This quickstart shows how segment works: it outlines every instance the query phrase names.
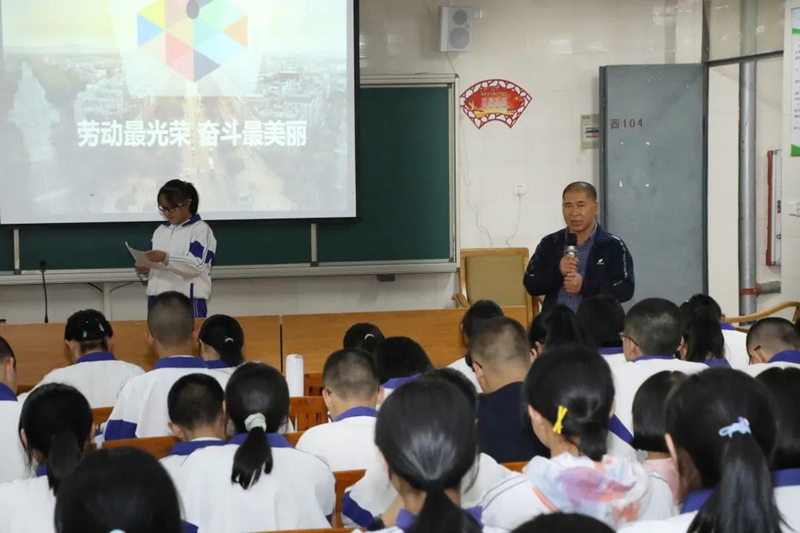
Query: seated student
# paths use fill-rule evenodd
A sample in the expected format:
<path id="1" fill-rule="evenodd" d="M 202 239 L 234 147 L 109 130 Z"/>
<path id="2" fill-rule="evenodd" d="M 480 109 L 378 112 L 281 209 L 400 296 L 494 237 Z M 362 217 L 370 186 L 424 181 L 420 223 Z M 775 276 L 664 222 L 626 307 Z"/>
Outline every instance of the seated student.
<path id="1" fill-rule="evenodd" d="M 25 533 L 43 533 L 55 531 L 53 518 L 57 495 L 62 482 L 69 477 L 83 457 L 94 433 L 94 426 L 91 409 L 86 399 L 73 387 L 61 384 L 46 384 L 32 391 L 23 405 L 20 422 L 20 436 L 25 446 L 29 463 L 36 466 L 37 477 L 0 484 L 0 532 Z"/>
<path id="2" fill-rule="evenodd" d="M 607 423 L 614 404 L 614 386 L 610 367 L 593 349 L 572 345 L 549 350 L 534 362 L 525 380 L 525 396 L 534 430 L 541 441 L 550 449 L 551 459 L 535 456 L 526 467 L 524 473 L 513 476 L 486 493 L 482 504 L 485 533 L 510 531 L 537 515 L 553 513 L 576 513 L 591 516 L 615 528 L 642 518 L 668 518 L 672 512 L 672 497 L 668 484 L 661 478 L 651 475 L 635 458 L 606 455 Z"/>
<path id="3" fill-rule="evenodd" d="M 567 305 L 557 304 L 548 314 L 539 314 L 533 321 L 528 331 L 528 338 L 531 349 L 531 353 L 534 358 L 544 352 L 547 348 L 561 346 L 569 344 L 584 344 L 585 340 L 582 330 L 577 321 L 575 313 Z"/>
<path id="4" fill-rule="evenodd" d="M 236 434 L 226 445 L 201 447 L 186 455 L 175 482 L 184 507 L 187 522 L 197 525 L 201 531 L 220 533 L 231 532 L 326 528 L 330 526 L 328 519 L 335 507 L 334 476 L 322 459 L 294 449 L 285 438 L 277 432 L 289 411 L 289 395 L 287 383 L 278 370 L 259 362 L 248 362 L 236 369 L 226 387 L 225 398 L 227 414 Z"/>
<path id="5" fill-rule="evenodd" d="M 704 308 L 720 325 L 724 339 L 725 349 L 725 356 L 732 368 L 739 369 L 743 369 L 747 367 L 749 363 L 749 357 L 746 345 L 746 334 L 737 330 L 734 326 L 725 322 L 725 317 L 719 305 L 714 299 L 707 295 L 702 294 L 698 294 L 691 297 L 688 301 L 681 305 L 681 311 L 693 314 Z"/>
<path id="6" fill-rule="evenodd" d="M 538 455 L 545 455 L 549 452 L 534 435 L 530 422 L 521 407 L 523 381 L 530 366 L 530 349 L 523 327 L 513 319 L 506 317 L 497 317 L 480 322 L 473 335 L 470 351 L 477 378 L 484 392 L 479 401 L 477 420 L 480 450 L 500 463 L 522 461 Z"/>
<path id="7" fill-rule="evenodd" d="M 129 533 L 180 533 L 187 532 L 181 520 L 181 510 L 176 491 L 170 478 L 154 457 L 147 453 L 133 448 L 122 448 L 111 450 L 101 450 L 89 454 L 63 483 L 56 499 L 55 515 L 56 531 L 60 533 L 107 533 L 115 531 Z"/>
<path id="8" fill-rule="evenodd" d="M 757 378 L 776 398 L 775 410 L 778 422 L 778 437 L 772 463 L 774 485 L 779 510 L 795 531 L 800 531 L 800 509 L 796 506 L 800 500 L 800 409 L 800 368 L 772 368 L 760 374 Z"/>
<path id="9" fill-rule="evenodd" d="M 17 378 L 16 358 L 12 349 L 5 339 L 0 336 L 0 458 L 0 483 L 28 477 L 29 472 L 25 464 L 25 453 L 19 437 L 19 423 L 22 406 L 16 397 Z"/>
<path id="10" fill-rule="evenodd" d="M 782 513 L 789 531 L 798 531 L 800 523 L 797 519 L 797 495 L 789 508 L 778 508 L 770 468 L 770 457 L 777 441 L 777 428 L 774 398 L 766 387 L 742 372 L 721 368 L 713 368 L 690 376 L 669 396 L 666 407 L 667 441 L 672 458 L 679 465 L 682 481 L 689 491 L 679 516 L 663 521 L 642 521 L 622 531 L 635 533 L 709 531 L 731 533 L 781 533 L 782 529 Z"/>
<path id="11" fill-rule="evenodd" d="M 204 321 L 199 331 L 200 356 L 205 361 L 208 368 L 222 371 L 231 375 L 235 369 L 244 362 L 243 352 L 244 348 L 244 332 L 236 319 L 226 315 L 213 315 Z"/>
<path id="12" fill-rule="evenodd" d="M 383 399 L 375 361 L 369 353 L 359 350 L 341 350 L 333 353 L 326 361 L 323 370 L 323 398 L 334 422 L 313 427 L 304 432 L 297 445 L 297 449 L 324 458 L 333 471 L 354 470 L 362 470 L 374 463 L 376 454 L 374 443 L 375 420 L 377 415 L 376 406 Z"/>
<path id="13" fill-rule="evenodd" d="M 624 329 L 625 311 L 617 299 L 609 295 L 596 295 L 582 300 L 577 312 L 577 321 L 583 331 L 587 345 L 597 348 L 600 354 L 604 356 L 609 365 L 623 364 L 625 360 L 621 336 Z"/>
<path id="14" fill-rule="evenodd" d="M 603 523 L 593 518 L 587 516 L 576 514 L 557 513 L 557 514 L 542 515 L 516 528 L 512 533 L 613 533 L 613 530 Z"/>
<path id="15" fill-rule="evenodd" d="M 64 338 L 70 352 L 73 365 L 56 369 L 44 376 L 37 387 L 50 383 L 61 383 L 73 386 L 86 397 L 92 408 L 114 406 L 122 385 L 130 378 L 144 374 L 144 370 L 136 365 L 122 361 L 116 360 L 112 352 L 113 329 L 102 313 L 94 310 L 82 310 L 73 314 L 66 323 Z"/>
<path id="16" fill-rule="evenodd" d="M 380 329 L 375 325 L 368 323 L 357 323 L 350 327 L 343 338 L 343 349 L 358 349 L 363 350 L 374 355 L 376 349 L 385 338 Z"/>
<path id="17" fill-rule="evenodd" d="M 692 362 L 702 363 L 708 366 L 715 366 L 732 368 L 726 357 L 725 341 L 718 317 L 710 307 L 692 307 L 688 301 L 680 307 L 684 322 L 683 342 L 678 352 L 681 359 Z"/>
<path id="18" fill-rule="evenodd" d="M 472 367 L 472 361 L 469 352 L 470 339 L 472 336 L 475 328 L 480 321 L 504 315 L 502 308 L 496 303 L 490 300 L 480 300 L 472 305 L 465 313 L 462 319 L 460 327 L 462 345 L 467 351 L 466 355 L 448 366 L 462 373 L 472 382 L 478 393 L 482 392 Z"/>
<path id="19" fill-rule="evenodd" d="M 128 380 L 122 388 L 105 430 L 103 438 L 107 441 L 138 437 L 169 436 L 167 404 L 167 396 L 173 384 L 182 376 L 193 373 L 212 375 L 224 386 L 230 376 L 224 373 L 208 370 L 202 358 L 191 356 L 194 345 L 195 331 L 194 310 L 190 299 L 179 292 L 167 292 L 154 297 L 148 313 L 148 341 L 159 358 L 154 370 Z"/>
<path id="20" fill-rule="evenodd" d="M 474 408 L 462 392 L 449 383 L 433 380 L 421 379 L 400 388 L 383 404 L 376 425 L 375 442 L 386 463 L 391 484 L 402 498 L 403 508 L 397 515 L 397 527 L 386 528 L 380 531 L 413 531 L 419 533 L 481 533 L 479 521 L 461 507 L 461 489 L 478 453 L 474 419 Z"/>
<path id="21" fill-rule="evenodd" d="M 666 432 L 666 425 L 664 411 L 666 400 L 670 392 L 685 379 L 686 375 L 679 372 L 662 371 L 652 376 L 645 381 L 636 393 L 633 404 L 633 440 L 631 444 L 634 448 L 647 453 L 647 459 L 644 463 L 645 468 L 655 473 L 668 482 L 673 496 L 673 503 L 677 505 L 681 500 L 682 496 L 679 473 L 669 454 L 665 438 Z"/>
<path id="22" fill-rule="evenodd" d="M 416 379 L 423 373 L 433 369 L 433 365 L 424 349 L 415 341 L 407 337 L 390 337 L 381 342 L 374 353 L 380 381 L 384 389 L 384 399 L 393 391 L 401 385 Z"/>
<path id="23" fill-rule="evenodd" d="M 775 317 L 759 320 L 749 331 L 747 335 L 747 349 L 750 356 L 751 365 L 744 370 L 749 374 L 755 376 L 768 369 L 776 367 L 795 367 L 800 368 L 800 334 L 789 320 Z"/>
<path id="24" fill-rule="evenodd" d="M 215 378 L 204 374 L 189 374 L 178 379 L 169 391 L 167 402 L 170 421 L 169 428 L 179 440 L 168 456 L 161 460 L 162 465 L 174 478 L 178 475 L 186 457 L 194 451 L 205 447 L 226 444 L 227 436 L 226 431 L 227 421 L 224 410 L 224 391 Z"/>
<path id="25" fill-rule="evenodd" d="M 380 524 L 380 528 L 395 524 L 397 514 L 402 507 L 402 500 L 387 476 L 386 467 L 381 463 L 373 460 L 373 464 L 366 468 L 366 475 L 345 493 L 342 508 L 346 522 L 364 527 Z M 486 491 L 513 473 L 484 453 L 480 453 L 471 470 L 464 479 L 461 488 L 461 506 L 466 509 L 477 506 Z M 474 413 L 477 413 L 478 396 L 470 381 L 459 372 L 449 367 L 428 372 L 419 379 L 455 385 L 469 401 Z"/>
<path id="26" fill-rule="evenodd" d="M 611 421 L 610 430 L 623 440 L 630 443 L 632 439 L 632 406 L 634 397 L 642 383 L 651 376 L 662 371 L 678 371 L 687 374 L 695 373 L 708 368 L 705 364 L 682 361 L 674 357 L 682 342 L 683 330 L 682 316 L 679 308 L 674 304 L 664 299 L 654 298 L 643 300 L 632 307 L 626 317 L 623 339 L 626 363 L 612 366 L 616 387 L 616 405 L 615 414 Z"/>

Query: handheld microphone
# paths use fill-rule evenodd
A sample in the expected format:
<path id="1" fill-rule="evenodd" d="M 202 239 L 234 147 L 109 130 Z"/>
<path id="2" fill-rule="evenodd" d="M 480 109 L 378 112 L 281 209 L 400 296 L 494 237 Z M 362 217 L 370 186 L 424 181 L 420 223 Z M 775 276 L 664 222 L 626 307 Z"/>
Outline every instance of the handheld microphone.
<path id="1" fill-rule="evenodd" d="M 567 245 L 565 251 L 565 255 L 569 256 L 577 260 L 577 253 L 578 249 L 577 242 L 577 235 L 573 233 L 569 233 L 566 240 Z"/>

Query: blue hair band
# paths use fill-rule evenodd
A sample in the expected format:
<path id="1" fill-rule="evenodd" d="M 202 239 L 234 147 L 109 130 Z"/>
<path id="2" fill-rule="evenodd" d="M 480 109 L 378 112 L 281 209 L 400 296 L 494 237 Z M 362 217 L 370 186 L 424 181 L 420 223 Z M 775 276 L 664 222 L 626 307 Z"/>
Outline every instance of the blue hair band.
<path id="1" fill-rule="evenodd" d="M 747 435 L 751 435 L 752 433 L 749 422 L 746 418 L 739 417 L 737 422 L 728 426 L 724 427 L 719 430 L 719 436 L 724 437 L 733 438 L 733 435 L 738 434 Z"/>
<path id="2" fill-rule="evenodd" d="M 88 336 L 88 333 L 85 329 L 82 333 L 83 340 L 84 338 L 85 340 Z"/>

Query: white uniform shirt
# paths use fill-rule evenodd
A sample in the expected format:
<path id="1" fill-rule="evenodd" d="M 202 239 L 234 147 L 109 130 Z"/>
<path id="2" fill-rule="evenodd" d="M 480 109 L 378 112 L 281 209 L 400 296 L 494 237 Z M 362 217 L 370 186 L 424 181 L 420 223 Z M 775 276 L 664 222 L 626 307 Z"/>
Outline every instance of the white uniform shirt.
<path id="1" fill-rule="evenodd" d="M 55 532 L 54 517 L 56 498 L 49 486 L 48 480 L 46 476 L 32 478 L 0 484 L 0 533 L 46 533 Z"/>
<path id="2" fill-rule="evenodd" d="M 419 378 L 421 374 L 416 374 L 411 376 L 398 378 L 393 378 L 389 380 L 382 384 L 384 390 L 384 394 L 383 401 L 385 401 L 394 390 L 398 388 L 404 384 L 415 380 Z"/>
<path id="3" fill-rule="evenodd" d="M 402 533 L 408 531 L 416 523 L 417 517 L 405 509 L 400 509 L 397 516 L 395 526 L 378 530 L 377 533 Z M 467 509 L 467 513 L 471 515 L 480 526 L 481 523 L 480 510 L 477 508 Z M 362 533 L 361 530 L 355 530 L 359 533 Z"/>
<path id="4" fill-rule="evenodd" d="M 671 356 L 643 356 L 624 364 L 612 366 L 611 369 L 613 374 L 616 393 L 616 405 L 615 414 L 611 421 L 610 430 L 625 441 L 629 443 L 632 439 L 633 430 L 632 415 L 633 400 L 640 386 L 649 378 L 657 373 L 664 371 L 679 371 L 688 374 L 696 373 L 708 368 L 705 364 L 682 361 Z"/>
<path id="5" fill-rule="evenodd" d="M 447 366 L 450 368 L 458 371 L 461 373 L 475 386 L 477 393 L 482 393 L 483 391 L 478 381 L 474 371 L 467 363 L 465 357 L 463 357 Z"/>
<path id="6" fill-rule="evenodd" d="M 746 368 L 749 364 L 750 360 L 746 345 L 747 334 L 736 330 L 734 327 L 728 324 L 723 324 L 722 329 L 725 345 L 725 355 L 732 368 L 739 370 Z"/>
<path id="7" fill-rule="evenodd" d="M 377 449 L 374 443 L 377 410 L 367 407 L 356 407 L 341 414 L 335 422 L 319 425 L 306 430 L 301 437 L 297 445 L 297 449 L 323 458 L 334 472 L 350 470 L 364 470 L 375 462 L 377 454 Z"/>
<path id="8" fill-rule="evenodd" d="M 117 402 L 111 414 L 104 432 L 104 441 L 134 438 L 165 436 L 171 435 L 168 427 L 169 419 L 167 405 L 167 397 L 171 388 L 177 380 L 186 375 L 196 373 L 210 375 L 216 379 L 224 389 L 230 376 L 224 373 L 207 369 L 204 361 L 198 357 L 186 356 L 175 356 L 158 360 L 154 370 L 132 378 L 127 381 L 120 392 Z"/>
<path id="9" fill-rule="evenodd" d="M 19 419 L 22 406 L 13 391 L 4 384 L 0 383 L 0 458 L 0 483 L 11 481 L 17 479 L 29 477 L 29 472 L 26 466 L 26 456 L 19 435 Z"/>
<path id="10" fill-rule="evenodd" d="M 610 367 L 623 364 L 627 362 L 624 355 L 623 349 L 621 347 L 617 348 L 601 348 L 597 350 L 604 358 Z"/>
<path id="11" fill-rule="evenodd" d="M 355 525 L 363 527 L 367 527 L 372 523 L 373 519 L 386 511 L 399 496 L 397 492 L 391 484 L 384 466 L 376 463 L 368 468 L 364 477 L 345 493 L 342 504 L 342 512 L 345 525 Z M 512 476 L 513 472 L 499 464 L 487 454 L 480 454 L 479 459 L 463 479 L 461 489 L 461 506 L 466 509 L 477 506 L 485 493 L 499 482 Z"/>
<path id="12" fill-rule="evenodd" d="M 560 460 L 580 461 L 579 458 L 568 457 L 564 455 L 554 459 L 534 458 L 525 468 L 523 474 L 516 474 L 498 484 L 486 493 L 481 504 L 484 533 L 509 533 L 521 525 L 541 515 L 557 512 L 582 513 L 574 509 L 559 509 L 554 502 L 549 501 L 547 491 L 557 490 L 560 497 L 569 500 L 563 479 L 549 479 L 549 490 L 544 485 L 538 486 L 532 481 L 530 473 L 531 465 L 535 462 L 557 464 Z M 673 514 L 673 497 L 668 483 L 658 475 L 648 472 L 633 458 L 616 458 L 616 462 L 621 463 L 623 467 L 619 469 L 625 475 L 624 480 L 616 480 L 640 495 L 637 499 L 629 501 L 632 508 L 638 509 L 638 516 L 642 519 L 665 519 Z M 594 505 L 599 507 L 605 499 L 600 498 Z M 570 475 L 574 484 L 579 483 L 574 475 Z M 608 494 L 614 493 L 609 489 Z M 589 470 L 585 468 L 577 470 Z"/>
<path id="13" fill-rule="evenodd" d="M 777 354 L 767 363 L 762 363 L 750 365 L 742 370 L 755 378 L 763 372 L 772 368 L 800 368 L 800 351 L 785 351 Z"/>
<path id="14" fill-rule="evenodd" d="M 179 226 L 174 226 L 166 222 L 159 226 L 153 234 L 151 249 L 163 251 L 167 254 L 163 270 L 154 269 L 150 270 L 147 291 L 148 297 L 171 291 L 178 291 L 191 298 L 202 299 L 209 299 L 211 295 L 211 271 L 215 256 L 217 243 L 212 230 L 198 215 L 194 215 L 191 219 Z"/>
<path id="15" fill-rule="evenodd" d="M 330 528 L 328 517 L 333 514 L 335 507 L 335 479 L 327 465 L 319 458 L 292 448 L 283 435 L 268 434 L 273 459 L 273 468 L 270 474 L 262 473 L 260 479 L 246 491 L 231 479 L 234 456 L 246 434 L 240 434 L 224 445 L 196 443 L 184 443 L 172 450 L 177 454 L 184 454 L 184 460 L 168 466 L 183 503 L 186 521 L 199 527 L 201 533 L 232 533 L 297 529 Z"/>
<path id="16" fill-rule="evenodd" d="M 113 354 L 108 352 L 96 352 L 82 356 L 74 365 L 56 369 L 47 374 L 34 388 L 50 383 L 61 383 L 72 386 L 84 395 L 92 408 L 107 407 L 114 406 L 122 386 L 129 378 L 146 373 L 143 369 L 136 365 L 122 361 L 116 360 Z"/>

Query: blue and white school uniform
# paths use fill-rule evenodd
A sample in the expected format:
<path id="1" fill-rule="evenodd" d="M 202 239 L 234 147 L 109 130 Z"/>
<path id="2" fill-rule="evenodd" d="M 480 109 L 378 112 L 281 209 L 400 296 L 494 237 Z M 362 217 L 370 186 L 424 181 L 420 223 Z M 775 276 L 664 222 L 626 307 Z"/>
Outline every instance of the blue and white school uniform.
<path id="1" fill-rule="evenodd" d="M 168 255 L 163 264 L 163 269 L 150 269 L 146 295 L 151 298 L 162 293 L 172 291 L 180 292 L 192 299 L 196 317 L 207 317 L 207 303 L 212 291 L 211 271 L 216 255 L 217 243 L 213 232 L 207 223 L 203 221 L 199 215 L 195 214 L 187 221 L 180 225 L 175 225 L 165 222 L 154 231 L 150 249 L 164 251 Z"/>
<path id="2" fill-rule="evenodd" d="M 649 378 L 657 373 L 664 371 L 679 371 L 687 374 L 693 374 L 708 368 L 705 364 L 683 361 L 671 356 L 642 356 L 624 364 L 611 367 L 614 378 L 616 394 L 616 406 L 615 413 L 611 420 L 609 429 L 623 440 L 630 443 L 633 435 L 632 412 L 633 399 L 640 386 Z"/>
<path id="3" fill-rule="evenodd" d="M 761 363 L 750 365 L 744 369 L 746 373 L 754 377 L 771 368 L 800 368 L 800 351 L 791 350 L 778 353 L 767 363 Z"/>
<path id="4" fill-rule="evenodd" d="M 480 395 L 483 391 L 478 381 L 474 371 L 467 363 L 465 356 L 447 366 L 450 368 L 458 371 L 462 374 L 475 386 L 476 390 Z"/>
<path id="5" fill-rule="evenodd" d="M 209 375 L 215 378 L 224 389 L 230 376 L 224 373 L 208 370 L 204 361 L 200 357 L 184 356 L 174 356 L 158 360 L 154 370 L 130 379 L 123 386 L 105 429 L 104 434 L 105 441 L 133 438 L 167 436 L 171 434 L 167 424 L 170 422 L 167 407 L 167 396 L 174 383 L 183 376 L 196 373 Z"/>
<path id="6" fill-rule="evenodd" d="M 365 476 L 345 493 L 342 504 L 342 514 L 345 525 L 367 527 L 371 524 L 374 518 L 381 515 L 392 505 L 399 495 L 390 482 L 384 465 L 377 463 L 367 468 Z M 478 459 L 462 481 L 461 488 L 461 506 L 465 509 L 470 509 L 479 505 L 484 494 L 501 481 L 515 475 L 486 454 L 480 454 Z"/>
<path id="7" fill-rule="evenodd" d="M 19 436 L 19 421 L 22 405 L 12 390 L 4 384 L 0 382 L 0 458 L 0 483 L 28 477 L 30 473 L 26 465 L 26 455 Z"/>
<path id="8" fill-rule="evenodd" d="M 622 347 L 612 347 L 610 348 L 599 348 L 598 353 L 603 356 L 606 361 L 611 367 L 623 364 L 627 362 L 625 358 L 624 352 Z"/>
<path id="9" fill-rule="evenodd" d="M 615 528 L 637 519 L 665 519 L 671 516 L 673 511 L 673 497 L 668 482 L 656 474 L 648 472 L 635 458 L 605 456 L 599 464 L 586 457 L 578 457 L 565 453 L 551 459 L 536 457 L 525 467 L 522 474 L 516 474 L 500 483 L 486 493 L 480 506 L 485 533 L 507 533 L 538 516 L 557 512 L 582 514 L 593 517 Z"/>
<path id="10" fill-rule="evenodd" d="M 786 523 L 781 529 L 787 533 L 800 531 L 800 510 L 797 505 L 800 500 L 800 469 L 778 471 L 774 475 L 775 496 L 778 509 Z M 712 494 L 713 490 L 700 490 L 689 494 L 681 510 L 681 514 L 668 520 L 658 521 L 643 521 L 622 529 L 626 533 L 686 533 L 698 512 Z"/>
<path id="11" fill-rule="evenodd" d="M 0 533 L 46 533 L 55 532 L 54 518 L 56 498 L 49 485 L 47 477 L 42 470 L 37 477 L 9 482 L 0 484 Z"/>
<path id="12" fill-rule="evenodd" d="M 84 395 L 92 408 L 107 407 L 114 406 L 122 386 L 128 379 L 146 373 L 140 366 L 117 360 L 111 352 L 95 352 L 83 356 L 70 366 L 56 369 L 45 375 L 35 388 L 50 383 L 61 383 L 72 386 Z"/>
<path id="13" fill-rule="evenodd" d="M 739 331 L 731 324 L 724 323 L 721 325 L 725 346 L 725 356 L 733 369 L 742 370 L 749 365 L 750 360 L 746 345 L 747 334 Z"/>
<path id="14" fill-rule="evenodd" d="M 396 518 L 396 526 L 386 528 L 376 531 L 379 533 L 403 533 L 409 531 L 416 522 L 417 521 L 417 517 L 405 509 L 400 509 Z M 472 517 L 479 526 L 482 526 L 481 517 L 481 508 L 473 508 L 471 509 L 467 509 L 467 513 Z M 361 529 L 356 532 L 361 533 Z"/>
<path id="15" fill-rule="evenodd" d="M 297 444 L 297 449 L 323 458 L 334 472 L 349 470 L 364 470 L 375 463 L 377 455 L 377 449 L 374 443 L 377 410 L 367 407 L 356 407 L 343 413 L 332 423 L 318 425 L 305 431 Z"/>
<path id="16" fill-rule="evenodd" d="M 184 506 L 186 521 L 199 527 L 199 532 L 224 533 L 302 529 L 330 528 L 329 518 L 335 510 L 335 479 L 327 465 L 317 457 L 294 449 L 282 435 L 267 434 L 272 451 L 273 467 L 271 474 L 261 474 L 260 479 L 247 490 L 231 480 L 234 455 L 248 434 L 238 434 L 225 444 L 199 445 L 195 443 L 184 443 L 183 451 L 177 448 L 172 451 L 185 457 L 178 468 L 169 467 Z"/>
<path id="17" fill-rule="evenodd" d="M 205 362 L 207 368 L 213 371 L 220 372 L 231 376 L 235 371 L 238 367 L 234 366 L 230 366 L 222 360 L 207 360 Z"/>
<path id="18" fill-rule="evenodd" d="M 392 392 L 404 384 L 415 380 L 419 378 L 421 374 L 416 374 L 411 376 L 398 378 L 393 378 L 389 380 L 382 384 L 384 391 L 384 402 Z"/>

